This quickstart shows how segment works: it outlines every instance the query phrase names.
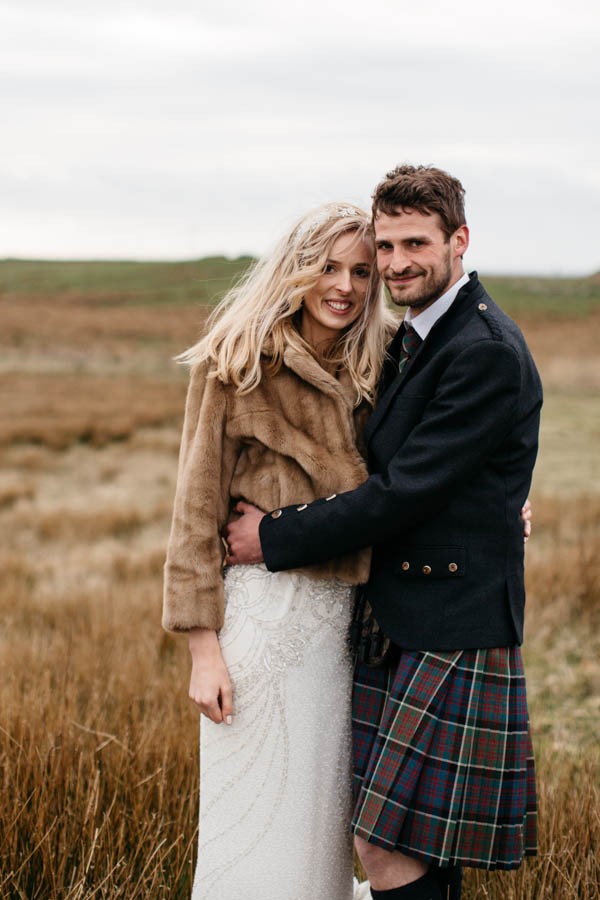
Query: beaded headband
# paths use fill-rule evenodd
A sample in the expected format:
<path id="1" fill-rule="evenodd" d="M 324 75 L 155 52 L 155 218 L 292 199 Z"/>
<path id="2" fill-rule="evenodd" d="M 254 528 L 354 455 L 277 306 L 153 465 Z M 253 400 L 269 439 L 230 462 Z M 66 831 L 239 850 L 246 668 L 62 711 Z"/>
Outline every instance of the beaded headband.
<path id="1" fill-rule="evenodd" d="M 361 211 L 356 207 L 345 204 L 329 204 L 318 210 L 313 217 L 302 223 L 295 229 L 295 239 L 303 239 L 307 237 L 327 222 L 338 218 L 353 217 L 355 218 L 360 217 Z"/>

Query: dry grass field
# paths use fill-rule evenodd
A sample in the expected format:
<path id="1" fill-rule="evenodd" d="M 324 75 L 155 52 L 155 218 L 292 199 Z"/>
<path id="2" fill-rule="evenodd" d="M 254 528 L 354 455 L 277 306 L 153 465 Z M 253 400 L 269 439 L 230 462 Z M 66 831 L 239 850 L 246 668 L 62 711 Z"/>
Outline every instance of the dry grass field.
<path id="1" fill-rule="evenodd" d="M 186 697 L 188 665 L 185 641 L 160 631 L 161 573 L 172 500 L 186 376 L 170 359 L 199 335 L 208 303 L 242 265 L 212 259 L 204 265 L 74 264 L 0 263 L 0 663 L 0 898 L 59 900 L 188 898 L 193 869 L 197 806 L 197 718 Z M 541 454 L 534 485 L 534 536 L 527 546 L 528 592 L 526 655 L 540 794 L 541 853 L 516 873 L 497 875 L 469 872 L 464 900 L 596 900 L 600 895 L 600 520 L 600 368 L 597 355 L 600 332 L 600 295 L 593 280 L 568 283 L 493 279 L 505 307 L 515 310 L 540 366 L 546 388 Z"/>

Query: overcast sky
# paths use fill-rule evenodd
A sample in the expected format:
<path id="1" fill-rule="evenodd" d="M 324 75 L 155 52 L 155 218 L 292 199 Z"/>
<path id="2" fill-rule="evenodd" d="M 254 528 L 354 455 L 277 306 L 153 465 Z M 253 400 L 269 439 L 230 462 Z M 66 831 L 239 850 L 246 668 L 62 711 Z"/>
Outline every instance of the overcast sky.
<path id="1" fill-rule="evenodd" d="M 268 248 L 295 217 L 322 200 L 346 199 L 366 206 L 375 183 L 398 162 L 435 163 L 460 177 L 467 191 L 467 215 L 473 237 L 467 266 L 489 272 L 587 274 L 600 269 L 600 19 L 596 3 L 579 0 L 522 0 L 407 3 L 402 0 L 304 0 L 296 6 L 279 0 L 163 0 L 135 3 L 125 0 L 0 0 L 0 199 L 0 257 L 177 259 L 213 254 L 259 253 Z"/>

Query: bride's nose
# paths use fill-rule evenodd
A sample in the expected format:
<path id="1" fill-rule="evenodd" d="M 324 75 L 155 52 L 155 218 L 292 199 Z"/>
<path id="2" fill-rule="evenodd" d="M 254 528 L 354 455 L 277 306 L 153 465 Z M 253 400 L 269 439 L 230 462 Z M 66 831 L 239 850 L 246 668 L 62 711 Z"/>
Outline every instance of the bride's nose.
<path id="1" fill-rule="evenodd" d="M 352 282 L 351 275 L 350 271 L 341 270 L 338 275 L 335 286 L 340 293 L 347 294 L 351 293 L 352 287 Z"/>

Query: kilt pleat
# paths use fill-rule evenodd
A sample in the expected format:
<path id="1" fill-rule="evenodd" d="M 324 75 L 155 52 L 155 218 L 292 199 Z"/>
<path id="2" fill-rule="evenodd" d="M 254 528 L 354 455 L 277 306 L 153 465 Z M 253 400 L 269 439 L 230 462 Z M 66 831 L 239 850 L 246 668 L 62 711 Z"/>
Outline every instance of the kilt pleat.
<path id="1" fill-rule="evenodd" d="M 537 852 L 535 774 L 529 726 L 524 675 L 520 650 L 516 647 L 447 652 L 403 652 L 397 665 L 390 668 L 371 668 L 359 664 L 355 673 L 353 712 L 354 789 L 356 801 L 353 822 L 354 832 L 369 841 L 390 850 L 396 849 L 439 866 L 457 864 L 493 869 L 518 868 L 524 856 Z"/>

